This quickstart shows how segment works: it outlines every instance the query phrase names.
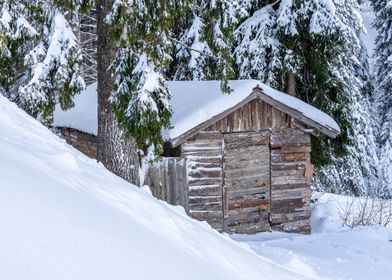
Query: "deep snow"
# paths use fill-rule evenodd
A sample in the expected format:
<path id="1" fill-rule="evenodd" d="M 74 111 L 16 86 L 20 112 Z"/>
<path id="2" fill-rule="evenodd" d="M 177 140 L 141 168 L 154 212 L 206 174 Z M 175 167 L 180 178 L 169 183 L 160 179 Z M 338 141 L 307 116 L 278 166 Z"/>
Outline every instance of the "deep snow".
<path id="1" fill-rule="evenodd" d="M 14 280 L 33 279 L 45 280 L 62 279 L 82 280 L 87 279 L 198 279 L 302 279 L 300 276 L 265 258 L 257 255 L 246 246 L 232 241 L 229 237 L 221 235 L 204 222 L 198 222 L 186 216 L 182 208 L 170 206 L 152 197 L 149 193 L 126 182 L 109 172 L 99 164 L 83 155 L 60 139 L 43 126 L 0 95 L 0 279 Z"/>
<path id="2" fill-rule="evenodd" d="M 271 259 L 305 276 L 315 279 L 336 279 L 371 280 L 388 280 L 392 279 L 392 230 L 388 228 L 378 227 L 360 227 L 352 230 L 347 229 L 339 232 L 315 234 L 308 236 L 293 234 L 275 232 L 269 233 L 263 233 L 251 236 L 245 236 L 241 235 L 233 236 L 233 239 L 249 245 L 254 251 L 260 255 Z"/>
<path id="3" fill-rule="evenodd" d="M 384 208 L 382 212 L 379 211 L 380 200 L 375 200 L 374 204 L 366 198 L 357 198 L 327 193 L 314 193 L 311 198 L 318 201 L 312 205 L 311 225 L 313 234 L 307 236 L 299 234 L 277 232 L 256 234 L 252 236 L 242 235 L 231 235 L 233 239 L 247 244 L 259 255 L 270 259 L 294 270 L 298 273 L 313 279 L 342 279 L 367 280 L 371 279 L 384 280 L 392 280 L 392 228 L 379 226 L 363 226 L 352 229 L 345 226 L 362 214 L 361 209 L 366 206 L 365 217 L 372 211 L 375 216 L 384 215 L 381 221 L 391 220 L 392 201 L 383 201 L 382 204 Z"/>

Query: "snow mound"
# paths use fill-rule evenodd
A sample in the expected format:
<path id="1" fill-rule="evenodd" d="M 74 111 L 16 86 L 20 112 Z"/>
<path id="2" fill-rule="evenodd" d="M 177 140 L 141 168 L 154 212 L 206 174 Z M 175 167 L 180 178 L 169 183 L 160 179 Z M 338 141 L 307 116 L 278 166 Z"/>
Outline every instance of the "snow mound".
<path id="1" fill-rule="evenodd" d="M 235 106 L 251 95 L 254 88 L 258 85 L 262 89 L 263 93 L 278 102 L 283 104 L 300 113 L 304 116 L 329 129 L 339 132 L 340 130 L 337 124 L 330 116 L 314 107 L 296 98 L 274 89 L 256 80 L 234 80 L 228 82 L 233 91 L 231 94 L 221 94 L 221 81 L 171 81 L 167 83 L 171 94 L 171 99 L 170 104 L 172 108 L 173 112 L 171 123 L 173 127 L 169 130 L 165 130 L 162 134 L 165 139 L 173 139 L 181 135 L 200 124 Z M 75 97 L 75 107 L 66 112 L 62 111 L 60 107 L 56 106 L 53 125 L 57 127 L 68 127 L 77 129 L 81 131 L 96 135 L 98 126 L 97 109 L 97 95 L 96 90 L 97 84 L 94 83 L 78 96 Z"/>
<path id="2" fill-rule="evenodd" d="M 20 110 L 0 95 L 0 279 L 14 280 L 33 279 L 96 279 L 198 279 L 304 279 L 293 272 L 263 257 L 258 256 L 246 246 L 233 241 L 213 230 L 209 225 L 188 218 L 182 208 L 170 206 L 152 197 L 149 193 L 126 182 L 109 172 L 101 165 L 83 155 L 53 134 L 39 123 Z"/>

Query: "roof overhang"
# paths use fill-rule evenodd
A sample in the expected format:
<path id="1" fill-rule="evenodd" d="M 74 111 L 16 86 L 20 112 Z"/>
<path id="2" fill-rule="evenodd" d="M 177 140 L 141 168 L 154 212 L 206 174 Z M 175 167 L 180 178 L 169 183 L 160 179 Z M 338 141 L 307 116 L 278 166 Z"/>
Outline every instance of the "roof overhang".
<path id="1" fill-rule="evenodd" d="M 196 126 L 177 137 L 169 140 L 174 148 L 175 147 L 183 143 L 190 138 L 194 136 L 199 132 L 207 128 L 212 124 L 225 117 L 239 108 L 251 101 L 259 99 L 287 114 L 297 120 L 301 122 L 307 126 L 313 128 L 318 132 L 312 134 L 317 136 L 319 131 L 329 137 L 334 138 L 341 132 L 331 127 L 320 124 L 306 116 L 301 112 L 292 108 L 281 102 L 272 98 L 264 93 L 261 88 L 255 88 L 250 95 L 234 106 L 230 108 L 202 123 Z"/>

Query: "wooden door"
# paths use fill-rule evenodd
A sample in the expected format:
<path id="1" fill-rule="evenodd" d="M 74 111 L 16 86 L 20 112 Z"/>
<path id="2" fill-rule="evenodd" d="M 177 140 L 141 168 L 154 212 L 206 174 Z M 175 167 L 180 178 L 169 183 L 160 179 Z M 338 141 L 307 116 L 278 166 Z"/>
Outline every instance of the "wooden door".
<path id="1" fill-rule="evenodd" d="M 247 233 L 253 233 L 262 231 L 266 231 L 270 229 L 268 219 L 270 191 L 270 168 L 269 131 L 263 131 L 261 132 L 250 132 L 230 133 L 224 135 L 224 156 L 223 165 L 224 177 L 223 200 L 224 230 L 228 232 Z"/>

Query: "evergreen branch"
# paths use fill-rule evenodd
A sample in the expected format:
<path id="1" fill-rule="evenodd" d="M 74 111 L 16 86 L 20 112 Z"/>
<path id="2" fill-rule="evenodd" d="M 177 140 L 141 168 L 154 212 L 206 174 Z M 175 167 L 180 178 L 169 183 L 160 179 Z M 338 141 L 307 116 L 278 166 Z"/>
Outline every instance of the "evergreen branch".
<path id="1" fill-rule="evenodd" d="M 273 3 L 269 5 L 273 6 L 279 3 L 280 2 L 282 1 L 280 0 L 278 0 Z"/>
<path id="2" fill-rule="evenodd" d="M 206 53 L 200 50 L 198 50 L 188 46 L 187 45 L 172 37 L 168 36 L 169 39 L 178 44 L 190 50 L 201 54 L 218 60 L 222 60 L 222 58 L 220 57 L 218 57 L 214 55 Z"/>

